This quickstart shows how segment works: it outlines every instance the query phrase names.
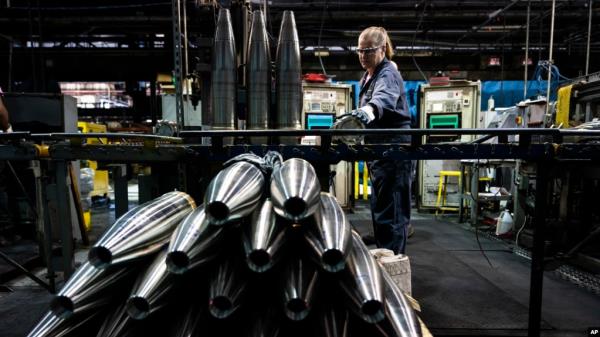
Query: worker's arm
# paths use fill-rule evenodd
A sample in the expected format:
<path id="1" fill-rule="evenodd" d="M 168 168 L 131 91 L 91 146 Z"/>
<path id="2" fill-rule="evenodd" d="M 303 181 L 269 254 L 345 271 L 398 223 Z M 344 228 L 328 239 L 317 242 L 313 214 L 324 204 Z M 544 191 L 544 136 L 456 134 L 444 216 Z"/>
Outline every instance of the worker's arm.
<path id="1" fill-rule="evenodd" d="M 374 108 L 375 114 L 377 119 L 383 119 L 385 114 L 393 113 L 397 113 L 397 104 L 401 94 L 401 89 L 402 87 L 400 83 L 401 79 L 397 74 L 395 74 L 388 70 L 383 72 L 375 84 L 372 97 L 368 104 Z"/>
<path id="2" fill-rule="evenodd" d="M 3 98 L 4 94 L 1 87 L 0 88 L 0 130 L 3 132 L 12 132 L 12 128 L 9 122 L 9 114 L 7 109 L 5 105 L 4 106 Z"/>
<path id="3" fill-rule="evenodd" d="M 12 130 L 9 123 L 9 116 L 8 111 L 5 106 L 2 99 L 2 97 L 0 94 L 0 129 L 4 132 L 11 132 Z"/>

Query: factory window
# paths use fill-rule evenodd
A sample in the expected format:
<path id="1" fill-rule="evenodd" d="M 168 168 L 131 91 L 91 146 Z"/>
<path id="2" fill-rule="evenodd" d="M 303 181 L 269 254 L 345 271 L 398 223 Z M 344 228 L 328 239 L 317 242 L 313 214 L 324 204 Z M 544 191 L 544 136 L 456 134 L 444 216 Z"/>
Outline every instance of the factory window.
<path id="1" fill-rule="evenodd" d="M 125 94 L 125 82 L 60 82 L 61 93 L 72 96 L 76 98 L 78 108 L 87 109 L 94 109 L 127 108 L 132 107 L 132 100 L 130 96 Z"/>

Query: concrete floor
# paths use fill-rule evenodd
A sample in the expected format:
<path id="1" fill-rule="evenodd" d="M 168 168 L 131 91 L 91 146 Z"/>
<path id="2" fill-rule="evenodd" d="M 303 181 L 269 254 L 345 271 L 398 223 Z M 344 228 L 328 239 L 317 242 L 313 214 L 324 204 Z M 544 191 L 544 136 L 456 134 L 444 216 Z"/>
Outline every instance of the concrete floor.
<path id="1" fill-rule="evenodd" d="M 419 315 L 436 336 L 526 336 L 529 283 L 529 261 L 511 253 L 511 247 L 505 243 L 480 237 L 480 242 L 490 262 L 490 266 L 479 249 L 474 233 L 453 222 L 452 218 L 437 220 L 433 216 L 415 213 L 412 220 L 416 233 L 408 241 L 407 252 L 411 260 L 413 295 L 420 303 L 422 311 Z M 543 336 L 586 336 L 586 328 L 600 325 L 600 296 L 589 293 L 557 277 L 551 272 L 547 272 L 544 279 Z M 0 337 L 25 336 L 46 310 L 51 296 L 27 278 L 20 277 L 4 284 L 14 291 L 0 293 Z M 348 215 L 354 226 L 364 234 L 370 232 L 370 215 L 366 205 L 358 205 L 356 212 Z M 106 225 L 114 220 L 111 209 L 107 207 L 94 210 L 92 237 L 97 237 Z M 79 251 L 75 259 L 81 261 L 85 259 L 85 251 Z M 45 270 L 37 268 L 36 273 L 42 277 Z"/>

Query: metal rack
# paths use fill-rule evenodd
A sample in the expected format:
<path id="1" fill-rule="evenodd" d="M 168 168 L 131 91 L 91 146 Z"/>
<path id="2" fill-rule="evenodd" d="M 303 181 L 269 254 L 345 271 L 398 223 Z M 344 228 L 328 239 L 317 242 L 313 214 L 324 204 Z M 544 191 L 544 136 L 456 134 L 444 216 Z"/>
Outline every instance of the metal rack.
<path id="1" fill-rule="evenodd" d="M 67 207 L 59 207 L 61 219 L 67 219 L 68 210 L 66 183 L 66 166 L 68 161 L 84 159 L 115 163 L 153 163 L 178 162 L 183 169 L 188 165 L 202 165 L 208 162 L 222 162 L 239 154 L 251 152 L 261 155 L 271 150 L 280 152 L 284 158 L 299 157 L 311 162 L 317 167 L 325 168 L 342 160 L 349 161 L 381 159 L 423 160 L 446 159 L 520 159 L 535 163 L 537 167 L 535 209 L 533 222 L 534 232 L 531 267 L 529 314 L 529 336 L 539 336 L 540 330 L 544 261 L 544 212 L 548 197 L 547 191 L 550 173 L 563 162 L 600 160 L 600 143 L 565 143 L 563 139 L 575 136 L 600 137 L 600 131 L 584 131 L 549 129 L 383 129 L 379 130 L 309 130 L 287 131 L 276 130 L 246 131 L 184 131 L 177 137 L 167 137 L 125 134 L 31 134 L 27 133 L 1 134 L 0 139 L 0 160 L 53 160 L 57 189 L 58 203 Z M 223 145 L 223 137 L 232 137 L 246 140 L 250 137 L 267 137 L 275 141 L 277 137 L 298 137 L 307 135 L 321 136 L 321 145 Z M 349 135 L 384 135 L 403 134 L 413 136 L 411 144 L 376 144 L 356 145 L 336 144 L 332 141 L 336 136 Z M 63 263 L 66 276 L 72 272 L 72 227 L 68 220 L 61 227 Z M 422 136 L 435 134 L 476 135 L 481 137 L 471 142 L 422 144 Z M 101 145 L 84 143 L 82 139 L 96 137 L 126 140 L 121 144 Z M 50 142 L 48 156 L 44 156 L 36 148 L 35 143 Z M 519 142 L 509 144 L 508 137 L 512 135 L 519 135 Z M 201 145 L 201 138 L 209 138 L 211 145 Z M 482 143 L 490 138 L 498 138 L 498 143 Z M 46 246 L 51 244 L 48 233 L 46 233 Z"/>

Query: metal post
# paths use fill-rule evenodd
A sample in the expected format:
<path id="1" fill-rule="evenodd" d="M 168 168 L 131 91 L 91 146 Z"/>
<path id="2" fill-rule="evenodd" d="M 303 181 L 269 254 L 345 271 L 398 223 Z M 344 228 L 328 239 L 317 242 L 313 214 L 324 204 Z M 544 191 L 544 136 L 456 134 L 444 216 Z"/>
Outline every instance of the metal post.
<path id="1" fill-rule="evenodd" d="M 479 202 L 478 198 L 479 186 L 479 166 L 474 162 L 471 168 L 470 185 L 471 193 L 470 208 L 471 226 L 476 227 L 478 224 L 478 218 Z"/>
<path id="2" fill-rule="evenodd" d="M 37 216 L 36 216 L 38 239 L 40 254 L 47 268 L 47 276 L 49 284 L 49 289 L 51 293 L 55 293 L 55 280 L 54 267 L 52 261 L 52 230 L 48 211 L 46 193 L 46 184 L 39 161 L 31 161 L 31 166 L 35 181 L 35 190 L 36 204 L 35 204 Z"/>
<path id="3" fill-rule="evenodd" d="M 11 39 L 9 42 L 8 67 L 8 78 L 7 91 L 10 92 L 12 91 L 12 75 L 13 55 L 13 42 Z"/>
<path id="4" fill-rule="evenodd" d="M 586 54 L 586 58 L 585 75 L 587 76 L 589 73 L 589 61 L 590 53 L 591 33 L 592 23 L 593 11 L 592 12 L 593 5 L 593 0 L 589 0 L 589 9 L 588 26 L 587 43 Z"/>
<path id="5" fill-rule="evenodd" d="M 189 73 L 188 47 L 188 42 L 187 19 L 187 1 L 184 1 L 182 6 L 183 12 L 182 19 L 183 17 L 183 48 L 184 52 L 183 59 L 184 57 L 183 68 L 183 77 L 186 78 Z M 186 94 L 190 94 L 189 92 Z"/>
<path id="6" fill-rule="evenodd" d="M 137 176 L 138 182 L 138 202 L 140 205 L 153 199 L 153 189 L 154 183 L 152 175 L 140 174 Z"/>
<path id="7" fill-rule="evenodd" d="M 157 115 L 158 105 L 157 94 L 156 96 L 157 90 L 156 79 L 152 79 L 150 82 L 150 96 L 151 108 L 150 106 L 152 124 L 153 128 L 156 125 L 157 121 Z"/>
<path id="8" fill-rule="evenodd" d="M 523 99 L 525 100 L 527 97 L 528 75 L 529 44 L 530 22 L 530 18 L 531 4 L 529 0 L 527 5 L 526 38 L 525 52 L 524 69 L 524 94 Z"/>
<path id="9" fill-rule="evenodd" d="M 43 209 L 43 219 L 44 223 L 43 228 L 43 243 L 45 255 L 45 261 L 47 269 L 47 277 L 53 294 L 56 290 L 55 279 L 56 278 L 55 274 L 53 258 L 53 243 L 52 224 L 50 218 L 49 210 L 47 206 L 44 206 Z M 48 193 L 46 184 L 44 184 L 41 191 L 42 195 L 42 201 L 47 205 L 49 201 L 47 197 Z M 44 183 L 44 180 L 39 181 Z"/>
<path id="10" fill-rule="evenodd" d="M 174 78 L 176 105 L 176 115 L 178 130 L 182 130 L 184 123 L 183 97 L 182 84 L 182 73 L 181 36 L 181 27 L 180 23 L 181 19 L 181 0 L 172 0 L 172 15 L 173 37 L 174 67 L 173 74 Z"/>
<path id="11" fill-rule="evenodd" d="M 464 202 L 466 194 L 465 187 L 466 183 L 465 178 L 466 180 L 466 167 L 465 163 L 461 162 L 460 169 L 459 190 L 460 195 L 459 214 L 458 213 L 459 217 L 458 223 L 463 223 L 464 219 Z"/>
<path id="12" fill-rule="evenodd" d="M 243 31 L 242 35 L 243 37 L 242 48 L 242 52 L 240 56 L 241 59 L 239 64 L 245 65 L 248 64 L 248 51 L 252 17 L 253 14 L 250 7 L 248 9 L 249 3 L 248 1 L 244 1 L 242 8 L 243 10 L 242 15 L 243 25 L 242 27 Z M 246 71 L 241 71 L 242 79 L 241 85 L 245 87 L 248 85 L 248 80 L 246 77 Z"/>
<path id="13" fill-rule="evenodd" d="M 114 196 L 115 194 L 115 219 L 117 219 L 128 211 L 128 191 L 126 173 L 126 166 L 122 164 L 113 165 Z"/>
<path id="14" fill-rule="evenodd" d="M 548 116 L 550 107 L 550 99 L 551 83 L 552 73 L 551 71 L 553 63 L 553 45 L 554 35 L 555 13 L 555 6 L 556 0 L 552 0 L 551 22 L 550 33 L 549 55 L 548 64 L 548 69 L 547 92 L 546 100 L 547 100 L 545 115 Z"/>
<path id="15" fill-rule="evenodd" d="M 534 228 L 531 266 L 529 311 L 528 334 L 529 337 L 536 337 L 540 335 L 540 329 L 543 287 L 543 267 L 545 239 L 545 221 L 548 173 L 550 164 L 547 162 L 538 162 L 536 170 L 536 182 L 535 205 L 533 224 Z"/>
<path id="16" fill-rule="evenodd" d="M 60 223 L 62 251 L 62 255 L 64 278 L 66 279 L 73 273 L 73 236 L 71 220 L 70 199 L 70 194 L 68 190 L 67 171 L 67 162 L 63 160 L 55 160 L 56 186 L 57 212 Z"/>

